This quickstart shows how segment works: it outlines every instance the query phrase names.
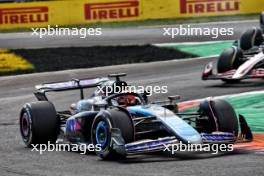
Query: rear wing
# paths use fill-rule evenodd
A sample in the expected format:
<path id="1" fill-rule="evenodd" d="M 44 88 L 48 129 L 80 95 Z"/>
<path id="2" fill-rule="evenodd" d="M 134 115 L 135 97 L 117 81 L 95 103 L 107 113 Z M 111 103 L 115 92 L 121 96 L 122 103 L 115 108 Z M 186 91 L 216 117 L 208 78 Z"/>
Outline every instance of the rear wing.
<path id="1" fill-rule="evenodd" d="M 46 94 L 48 92 L 55 92 L 73 90 L 80 90 L 80 98 L 83 99 L 84 99 L 84 95 L 83 90 L 85 88 L 91 88 L 96 87 L 109 80 L 108 78 L 95 78 L 91 79 L 73 79 L 69 81 L 45 83 L 38 85 L 35 86 L 36 90 L 34 93 L 36 97 L 39 101 L 48 101 Z"/>

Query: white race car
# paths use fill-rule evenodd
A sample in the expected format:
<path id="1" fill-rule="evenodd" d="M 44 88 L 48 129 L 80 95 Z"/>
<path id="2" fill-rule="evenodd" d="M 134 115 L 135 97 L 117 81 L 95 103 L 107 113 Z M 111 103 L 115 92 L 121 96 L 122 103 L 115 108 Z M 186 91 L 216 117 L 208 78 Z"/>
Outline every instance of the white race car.
<path id="1" fill-rule="evenodd" d="M 217 72 L 215 75 L 213 72 L 213 63 L 211 62 L 206 65 L 204 70 L 202 74 L 202 80 L 217 80 L 219 79 L 225 82 L 230 83 L 238 82 L 243 79 L 256 78 L 264 78 L 264 39 L 262 30 L 258 28 L 253 28 L 248 30 L 241 36 L 240 40 L 234 42 L 234 46 L 223 51 L 218 58 L 217 65 Z M 262 18 L 264 15 L 262 12 Z"/>

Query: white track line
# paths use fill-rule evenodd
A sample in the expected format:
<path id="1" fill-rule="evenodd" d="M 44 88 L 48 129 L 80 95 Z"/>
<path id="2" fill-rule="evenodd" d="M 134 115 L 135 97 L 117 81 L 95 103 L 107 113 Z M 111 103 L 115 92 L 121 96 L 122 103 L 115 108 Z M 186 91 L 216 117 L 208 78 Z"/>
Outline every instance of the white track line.
<path id="1" fill-rule="evenodd" d="M 239 93 L 233 94 L 229 94 L 220 96 L 216 96 L 212 98 L 214 99 L 218 99 L 231 98 L 242 96 L 253 95 L 264 94 L 264 91 L 262 90 L 260 91 L 254 91 Z M 181 102 L 178 103 L 183 103 L 196 102 L 200 102 L 208 98 L 209 98 L 211 97 L 206 97 L 204 98 L 192 100 Z"/>
<path id="2" fill-rule="evenodd" d="M 157 47 L 164 46 L 172 46 L 187 45 L 194 45 L 209 44 L 215 44 L 229 42 L 234 42 L 234 40 L 223 40 L 221 41 L 212 41 L 196 42 L 189 42 L 173 43 L 164 43 L 152 44 L 155 46 L 159 46 Z"/>

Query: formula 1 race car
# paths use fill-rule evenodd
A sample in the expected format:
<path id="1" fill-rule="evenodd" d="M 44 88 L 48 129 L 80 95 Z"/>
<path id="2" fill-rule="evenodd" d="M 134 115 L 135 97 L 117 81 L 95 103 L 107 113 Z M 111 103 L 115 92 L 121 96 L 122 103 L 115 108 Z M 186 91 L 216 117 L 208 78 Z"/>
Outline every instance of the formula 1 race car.
<path id="1" fill-rule="evenodd" d="M 86 144 L 101 145 L 100 151 L 95 151 L 97 155 L 103 159 L 113 159 L 129 155 L 160 151 L 164 150 L 165 145 L 172 145 L 180 142 L 194 144 L 232 144 L 238 142 L 248 142 L 252 141 L 252 134 L 244 117 L 241 114 L 238 121 L 232 106 L 224 100 L 216 99 L 208 99 L 202 102 L 199 109 L 196 113 L 179 113 L 175 102 L 180 96 L 170 96 L 169 100 L 150 103 L 146 93 L 128 92 L 122 92 L 105 95 L 101 90 L 106 90 L 108 86 L 127 86 L 126 82 L 120 80 L 120 76 L 125 76 L 125 74 L 113 74 L 109 77 L 116 77 L 115 81 L 108 78 L 82 79 L 83 80 L 74 79 L 70 81 L 51 83 L 47 83 L 36 86 L 35 96 L 39 101 L 31 103 L 26 103 L 23 107 L 20 113 L 20 130 L 23 141 L 29 148 L 33 144 L 41 144 L 61 142 L 76 144 Z M 81 100 L 73 104 L 69 110 L 63 111 L 56 111 L 55 106 L 47 99 L 46 92 L 68 91 L 66 90 L 80 90 Z M 95 92 L 88 99 L 84 99 L 84 88 L 96 88 Z"/>
<path id="2" fill-rule="evenodd" d="M 246 31 L 241 37 L 239 41 L 235 41 L 233 47 L 226 49 L 222 52 L 218 58 L 217 65 L 217 74 L 213 74 L 213 63 L 211 62 L 206 65 L 204 70 L 202 74 L 202 80 L 221 80 L 225 82 L 230 83 L 239 82 L 240 80 L 252 78 L 264 78 L 264 40 L 262 30 L 258 28 L 253 28 Z"/>

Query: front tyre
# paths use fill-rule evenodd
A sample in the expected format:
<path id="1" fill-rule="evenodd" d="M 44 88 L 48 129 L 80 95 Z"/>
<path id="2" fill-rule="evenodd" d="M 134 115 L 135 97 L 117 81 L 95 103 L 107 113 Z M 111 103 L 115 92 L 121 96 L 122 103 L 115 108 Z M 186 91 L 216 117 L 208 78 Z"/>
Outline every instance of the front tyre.
<path id="1" fill-rule="evenodd" d="M 231 70 L 236 69 L 244 62 L 240 59 L 244 56 L 243 55 L 242 51 L 238 48 L 234 46 L 233 47 L 225 49 L 220 55 L 218 58 L 217 65 L 217 72 L 220 73 L 224 73 Z M 226 83 L 236 83 L 240 81 L 241 80 L 223 79 L 221 80 L 225 82 Z"/>
<path id="2" fill-rule="evenodd" d="M 19 123 L 20 125 L 20 132 L 23 140 L 27 147 L 31 147 L 33 143 L 34 144 L 47 144 L 48 142 L 53 143 L 55 143 L 58 135 L 60 126 L 59 128 L 60 123 L 58 118 L 57 117 L 55 108 L 53 104 L 47 101 L 38 101 L 40 102 L 29 103 L 25 104 L 22 109 L 20 113 Z"/>
<path id="3" fill-rule="evenodd" d="M 236 47 L 233 46 L 233 47 L 225 49 L 220 55 L 218 58 L 217 65 L 217 72 L 219 73 L 223 73 L 229 71 L 233 69 L 237 69 L 241 64 L 240 57 L 241 59 L 243 55 L 241 51 L 241 50 Z"/>
<path id="4" fill-rule="evenodd" d="M 235 111 L 234 110 L 230 104 L 226 101 L 221 99 L 218 99 L 214 100 L 206 100 L 200 104 L 200 107 L 199 112 L 203 115 L 207 117 L 209 119 L 197 121 L 197 125 L 201 126 L 200 132 L 211 133 L 215 131 L 227 132 L 232 133 L 236 136 L 238 135 L 238 122 Z"/>
<path id="5" fill-rule="evenodd" d="M 96 151 L 96 154 L 103 159 L 107 160 L 111 160 L 116 159 L 123 158 L 126 156 L 116 152 L 113 148 L 112 136 L 111 131 L 112 128 L 118 128 L 120 131 L 125 143 L 133 142 L 134 138 L 134 128 L 132 120 L 127 113 L 119 109 L 112 109 L 110 110 L 104 111 L 99 113 L 95 119 L 92 125 L 92 133 L 91 131 L 92 137 L 92 142 L 94 145 L 98 145 L 102 146 L 100 151 Z"/>

